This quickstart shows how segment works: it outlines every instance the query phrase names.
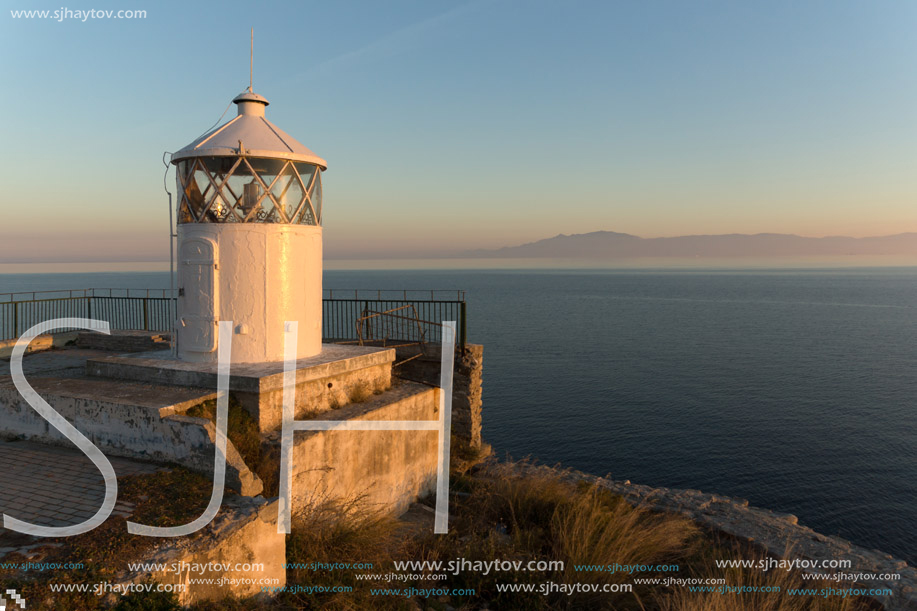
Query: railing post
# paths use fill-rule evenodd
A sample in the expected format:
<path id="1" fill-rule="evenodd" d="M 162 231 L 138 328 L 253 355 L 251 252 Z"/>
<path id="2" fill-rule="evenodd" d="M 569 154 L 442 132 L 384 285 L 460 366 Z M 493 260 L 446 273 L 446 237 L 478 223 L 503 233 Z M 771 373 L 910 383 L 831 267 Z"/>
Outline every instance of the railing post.
<path id="1" fill-rule="evenodd" d="M 460 334 L 459 343 L 461 351 L 464 352 L 466 343 L 466 302 L 462 301 L 460 304 Z"/>
<path id="2" fill-rule="evenodd" d="M 13 315 L 13 332 L 14 338 L 19 338 L 19 333 L 18 329 L 19 327 L 19 302 L 14 302 Z"/>
<path id="3" fill-rule="evenodd" d="M 143 329 L 146 331 L 150 331 L 149 324 L 149 299 L 144 297 L 143 302 Z"/>

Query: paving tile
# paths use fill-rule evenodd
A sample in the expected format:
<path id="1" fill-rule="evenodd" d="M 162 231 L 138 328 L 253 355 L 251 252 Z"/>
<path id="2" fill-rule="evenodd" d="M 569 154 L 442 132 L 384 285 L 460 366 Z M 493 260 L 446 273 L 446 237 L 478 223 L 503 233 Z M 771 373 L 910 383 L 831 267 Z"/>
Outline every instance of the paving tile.
<path id="1" fill-rule="evenodd" d="M 80 523 L 95 515 L 104 500 L 105 488 L 103 478 L 92 462 L 80 451 L 74 448 L 60 447 L 22 441 L 10 442 L 0 440 L 0 511 L 23 521 L 46 526 L 66 526 Z M 119 477 L 130 475 L 147 474 L 162 470 L 159 466 L 111 456 L 110 460 Z M 0 528 L 0 557 L 22 548 L 32 538 Z M 115 509 L 120 517 L 129 517 L 135 508 L 133 504 L 119 501 Z"/>

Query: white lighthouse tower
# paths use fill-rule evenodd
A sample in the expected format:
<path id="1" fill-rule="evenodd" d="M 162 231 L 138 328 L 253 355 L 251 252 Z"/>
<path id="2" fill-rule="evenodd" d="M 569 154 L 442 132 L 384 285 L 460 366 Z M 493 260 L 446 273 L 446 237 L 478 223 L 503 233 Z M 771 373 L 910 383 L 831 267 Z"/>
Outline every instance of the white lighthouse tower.
<path id="1" fill-rule="evenodd" d="M 176 339 L 178 359 L 193 362 L 217 362 L 218 321 L 233 321 L 232 363 L 282 362 L 284 322 L 298 321 L 298 359 L 321 353 L 322 322 L 322 203 L 321 172 L 328 167 L 325 161 L 265 118 L 266 99 L 249 88 L 232 101 L 239 107 L 237 116 L 173 154 L 171 162 L 176 165 L 178 189 L 177 244 L 178 296 Z"/>

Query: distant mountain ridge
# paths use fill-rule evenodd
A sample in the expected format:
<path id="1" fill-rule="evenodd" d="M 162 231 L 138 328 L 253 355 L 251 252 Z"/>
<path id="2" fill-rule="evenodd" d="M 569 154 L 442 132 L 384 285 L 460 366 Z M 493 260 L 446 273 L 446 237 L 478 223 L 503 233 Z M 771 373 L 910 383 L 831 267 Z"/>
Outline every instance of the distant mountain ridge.
<path id="1" fill-rule="evenodd" d="M 650 257 L 737 257 L 802 256 L 902 255 L 917 255 L 917 233 L 906 233 L 884 236 L 858 238 L 839 236 L 816 238 L 787 234 L 762 233 L 754 234 L 690 235 L 677 237 L 643 238 L 629 234 L 606 231 L 596 231 L 591 233 L 567 235 L 563 234 L 534 242 L 496 249 L 478 249 L 464 252 L 458 256 L 468 258 L 596 258 L 600 259 Z"/>

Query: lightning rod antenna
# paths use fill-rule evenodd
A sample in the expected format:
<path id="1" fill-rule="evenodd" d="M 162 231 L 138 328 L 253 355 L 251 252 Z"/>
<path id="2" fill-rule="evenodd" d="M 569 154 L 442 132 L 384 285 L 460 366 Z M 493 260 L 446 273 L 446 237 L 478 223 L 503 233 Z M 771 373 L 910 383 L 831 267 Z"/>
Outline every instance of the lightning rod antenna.
<path id="1" fill-rule="evenodd" d="M 249 92 L 253 91 L 252 86 L 253 88 L 253 28 L 251 28 L 251 37 L 250 60 L 250 79 Z"/>

